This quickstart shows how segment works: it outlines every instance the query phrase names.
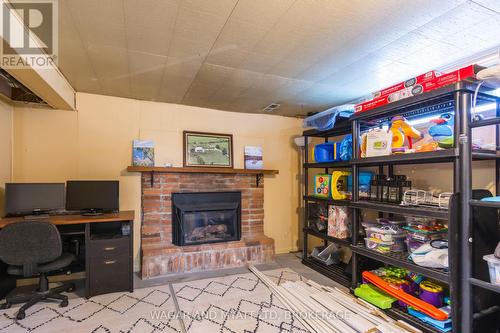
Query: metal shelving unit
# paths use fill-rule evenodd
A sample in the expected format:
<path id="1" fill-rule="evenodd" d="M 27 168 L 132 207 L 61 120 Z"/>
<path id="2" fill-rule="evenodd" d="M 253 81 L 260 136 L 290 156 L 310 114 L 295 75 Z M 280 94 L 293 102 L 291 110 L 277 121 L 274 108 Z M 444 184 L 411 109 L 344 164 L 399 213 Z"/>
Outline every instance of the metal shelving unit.
<path id="1" fill-rule="evenodd" d="M 401 267 L 428 277 L 444 283 L 449 283 L 449 273 L 443 270 L 427 268 L 422 266 L 417 265 L 407 259 L 408 255 L 406 252 L 400 253 L 391 253 L 385 254 L 377 252 L 367 248 L 363 245 L 353 246 L 351 247 L 353 252 L 376 260 L 382 262 L 395 266 Z"/>
<path id="2" fill-rule="evenodd" d="M 476 202 L 470 198 L 471 187 L 470 174 L 473 160 L 496 160 L 497 193 L 500 189 L 498 184 L 500 155 L 498 151 L 472 151 L 470 136 L 472 127 L 497 125 L 497 134 L 500 120 L 486 120 L 470 123 L 472 103 L 472 98 L 476 84 L 462 81 L 427 93 L 402 100 L 365 112 L 352 115 L 349 127 L 345 122 L 328 132 L 304 131 L 306 145 L 304 151 L 304 185 L 307 193 L 308 185 L 308 169 L 323 169 L 328 173 L 329 169 L 350 167 L 353 178 L 351 201 L 339 201 L 320 199 L 313 196 L 305 195 L 304 221 L 308 219 L 308 201 L 323 202 L 330 204 L 341 204 L 352 209 L 353 224 L 351 244 L 351 287 L 356 287 L 360 281 L 359 256 L 369 258 L 384 263 L 405 268 L 449 285 L 452 303 L 453 332 L 471 332 L 468 327 L 472 320 L 466 323 L 466 318 L 472 317 L 471 307 L 464 306 L 464 302 L 470 302 L 470 284 L 497 292 L 496 287 L 486 282 L 473 279 L 470 274 L 463 278 L 464 271 L 470 270 L 470 258 L 462 255 L 467 254 L 469 249 L 467 229 L 470 218 L 470 206 L 499 207 L 497 203 Z M 378 166 L 382 172 L 386 166 L 390 176 L 394 171 L 394 166 L 408 164 L 424 164 L 451 163 L 453 167 L 453 192 L 458 193 L 469 193 L 469 195 L 460 195 L 457 215 L 461 217 L 458 224 L 449 223 L 448 233 L 450 262 L 449 271 L 438 270 L 418 266 L 408 260 L 406 254 L 382 254 L 366 248 L 359 240 L 359 225 L 361 210 L 367 209 L 392 214 L 419 216 L 450 220 L 450 212 L 445 210 L 417 207 L 408 207 L 371 201 L 362 201 L 359 197 L 359 177 L 360 168 Z M 454 148 L 432 152 L 364 158 L 360 158 L 358 149 L 361 130 L 377 127 L 389 122 L 394 115 L 402 115 L 408 118 L 424 115 L 437 115 L 444 112 L 455 112 L 454 134 Z M 327 142 L 329 137 L 339 136 L 352 133 L 353 141 L 353 158 L 350 162 L 330 163 L 309 163 L 309 137 L 321 137 Z M 437 332 L 437 330 L 415 318 L 410 316 L 401 309 L 394 308 L 385 312 L 391 317 L 405 320 L 424 332 Z M 304 231 L 304 252 L 305 264 L 321 272 L 323 267 L 311 265 L 307 250 L 307 236 L 311 235 L 328 241 L 346 244 L 346 240 L 331 239 L 306 227 Z M 499 99 L 480 90 L 477 101 L 498 103 Z M 341 283 L 345 282 L 345 274 L 332 274 L 331 278 Z"/>
<path id="3" fill-rule="evenodd" d="M 329 236 L 325 233 L 316 231 L 310 228 L 304 228 L 304 232 L 308 234 L 322 239 L 325 240 L 345 246 L 351 246 L 351 240 L 350 238 L 346 239 L 341 239 L 334 237 Z"/>
<path id="4" fill-rule="evenodd" d="M 308 195 L 309 181 L 308 177 L 309 173 L 309 169 L 321 169 L 328 174 L 330 169 L 340 169 L 351 168 L 350 162 L 314 163 L 309 163 L 309 151 L 308 146 L 310 137 L 322 138 L 326 143 L 330 137 L 342 136 L 350 133 L 350 123 L 346 118 L 338 122 L 333 130 L 322 132 L 314 130 L 305 131 L 303 134 L 305 138 L 304 159 L 303 168 L 305 195 L 303 196 L 304 204 L 304 216 L 305 226 L 303 229 L 303 256 L 302 263 L 324 275 L 347 287 L 351 287 L 351 277 L 346 273 L 347 265 L 342 263 L 340 264 L 327 266 L 311 257 L 308 252 L 308 237 L 311 236 L 319 238 L 323 240 L 325 247 L 329 241 L 345 247 L 350 247 L 351 243 L 351 239 L 340 239 L 328 236 L 327 234 L 316 231 L 310 227 L 308 219 L 309 213 L 309 203 L 311 202 L 350 207 L 351 201 L 347 200 L 334 200 L 317 197 L 312 195 Z"/>
<path id="5" fill-rule="evenodd" d="M 497 98 L 495 116 L 487 119 L 473 120 L 469 113 L 462 121 L 465 137 L 471 139 L 462 141 L 461 148 L 461 159 L 464 166 L 464 176 L 462 180 L 462 186 L 460 214 L 463 233 L 462 238 L 460 263 L 461 269 L 461 292 L 463 296 L 460 300 L 461 312 L 460 326 L 463 332 L 472 332 L 476 330 L 476 325 L 487 315 L 494 318 L 500 316 L 500 286 L 484 281 L 487 277 L 483 275 L 484 280 L 476 278 L 474 273 L 476 265 L 486 265 L 485 261 L 477 262 L 478 256 L 473 255 L 478 245 L 474 236 L 474 231 L 482 221 L 478 221 L 474 219 L 473 209 L 480 210 L 486 210 L 497 209 L 497 214 L 500 213 L 500 202 L 491 202 L 472 199 L 472 166 L 471 159 L 488 159 L 487 156 L 494 156 L 495 164 L 495 185 L 496 195 L 500 197 L 500 165 L 499 152 L 481 153 L 472 150 L 472 129 L 495 125 L 496 141 L 496 148 L 500 147 L 500 98 Z M 479 288 L 482 296 L 486 293 L 493 293 L 493 299 L 497 299 L 489 307 L 476 309 L 477 305 L 473 304 L 475 292 L 473 288 Z M 496 327 L 491 327 L 491 331 L 500 331 L 500 320 L 496 319 Z M 466 103 L 473 104 L 472 96 L 468 96 Z M 491 244 L 490 252 L 478 255 L 493 253 L 495 244 Z M 480 330 L 485 331 L 481 326 Z M 476 297 L 484 297 L 477 295 Z"/>

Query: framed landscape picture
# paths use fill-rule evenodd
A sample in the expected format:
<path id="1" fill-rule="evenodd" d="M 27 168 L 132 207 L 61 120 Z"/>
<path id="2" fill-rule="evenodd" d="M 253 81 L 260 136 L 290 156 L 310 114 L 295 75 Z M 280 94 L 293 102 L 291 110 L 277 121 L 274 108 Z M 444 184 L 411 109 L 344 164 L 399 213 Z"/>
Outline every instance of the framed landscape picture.
<path id="1" fill-rule="evenodd" d="M 184 131 L 183 134 L 183 144 L 184 158 L 183 156 L 184 167 L 222 167 L 233 168 L 233 149 L 232 134 L 224 134 Z"/>

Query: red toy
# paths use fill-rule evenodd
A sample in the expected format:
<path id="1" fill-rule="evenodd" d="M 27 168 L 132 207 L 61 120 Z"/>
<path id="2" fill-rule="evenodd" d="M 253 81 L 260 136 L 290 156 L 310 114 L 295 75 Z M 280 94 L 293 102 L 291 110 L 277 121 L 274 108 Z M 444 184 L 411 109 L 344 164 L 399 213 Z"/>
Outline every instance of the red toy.
<path id="1" fill-rule="evenodd" d="M 443 321 L 448 319 L 448 314 L 432 305 L 421 300 L 407 293 L 399 287 L 389 283 L 384 280 L 375 274 L 369 271 L 364 271 L 362 274 L 363 278 L 388 294 L 402 301 L 406 304 L 427 315 L 437 320 Z"/>

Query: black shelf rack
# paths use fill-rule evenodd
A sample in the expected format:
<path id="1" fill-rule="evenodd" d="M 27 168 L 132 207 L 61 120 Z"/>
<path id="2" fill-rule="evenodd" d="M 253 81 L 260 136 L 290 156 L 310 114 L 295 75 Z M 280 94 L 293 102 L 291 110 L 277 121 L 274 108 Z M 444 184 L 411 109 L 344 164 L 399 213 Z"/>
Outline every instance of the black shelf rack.
<path id="1" fill-rule="evenodd" d="M 470 160 L 479 159 L 491 159 L 487 156 L 495 156 L 495 184 L 496 196 L 500 196 L 500 165 L 499 152 L 478 152 L 472 150 L 471 140 L 465 140 L 461 146 L 460 159 L 465 177 L 461 178 L 460 206 L 457 210 L 462 230 L 461 246 L 459 250 L 459 262 L 462 269 L 460 279 L 460 287 L 462 296 L 460 300 L 461 311 L 460 316 L 460 326 L 463 332 L 485 331 L 484 327 L 476 328 L 485 313 L 497 318 L 500 314 L 500 286 L 486 281 L 488 277 L 483 273 L 481 278 L 477 278 L 478 272 L 477 265 L 487 265 L 483 260 L 478 260 L 483 254 L 492 254 L 499 239 L 489 245 L 490 249 L 485 249 L 485 244 L 479 244 L 475 237 L 475 231 L 483 221 L 478 220 L 474 213 L 489 211 L 496 208 L 500 215 L 500 202 L 483 201 L 472 199 L 472 176 L 473 166 Z M 495 115 L 487 119 L 473 120 L 470 115 L 461 121 L 465 138 L 472 138 L 472 130 L 488 126 L 495 126 L 496 141 L 495 146 L 500 148 L 500 99 L 495 99 L 496 105 Z M 488 328 L 496 332 L 500 331 L 500 320 L 493 320 Z M 482 308 L 478 308 L 478 304 L 474 301 L 474 297 L 483 299 L 488 298 L 490 304 L 481 304 Z M 467 98 L 467 103 L 474 103 L 474 101 L 470 102 Z M 477 235 L 486 232 L 482 230 Z"/>
<path id="2" fill-rule="evenodd" d="M 499 151 L 473 151 L 471 143 L 471 128 L 476 127 L 496 125 L 497 141 L 497 150 L 500 145 L 499 139 L 500 109 L 499 98 L 488 94 L 487 90 L 481 89 L 477 95 L 478 103 L 497 103 L 497 118 L 471 122 L 472 101 L 477 82 L 462 81 L 427 93 L 402 100 L 365 112 L 354 114 L 350 119 L 350 125 L 343 121 L 330 131 L 320 132 L 314 130 L 304 131 L 305 142 L 304 157 L 304 219 L 306 226 L 304 230 L 303 263 L 345 286 L 347 276 L 340 267 L 330 268 L 331 272 L 325 272 L 326 267 L 308 256 L 308 236 L 318 237 L 327 242 L 332 242 L 351 247 L 352 253 L 350 264 L 351 277 L 350 286 L 354 289 L 360 282 L 360 256 L 407 269 L 449 285 L 452 302 L 453 332 L 472 332 L 472 308 L 463 305 L 471 303 L 470 289 L 463 289 L 472 285 L 498 293 L 498 287 L 487 282 L 472 278 L 471 274 L 463 280 L 464 261 L 469 261 L 465 269 L 470 269 L 470 257 L 461 257 L 466 248 L 470 251 L 468 240 L 470 236 L 466 230 L 470 216 L 470 207 L 500 207 L 498 203 L 471 200 L 470 195 L 459 196 L 459 203 L 454 216 L 462 216 L 457 223 L 449 223 L 448 233 L 450 264 L 449 271 L 427 268 L 416 265 L 407 259 L 407 253 L 397 254 L 384 254 L 366 248 L 359 238 L 359 225 L 361 210 L 373 210 L 382 213 L 428 217 L 451 221 L 452 211 L 420 207 L 410 207 L 371 201 L 359 200 L 359 179 L 360 167 L 378 167 L 381 172 L 386 167 L 389 175 L 393 174 L 395 165 L 451 163 L 453 167 L 453 193 L 471 193 L 470 175 L 473 160 L 495 160 L 497 194 L 499 190 L 499 167 L 500 155 Z M 422 115 L 438 115 L 444 112 L 453 112 L 455 115 L 453 148 L 431 152 L 364 158 L 360 158 L 358 148 L 361 131 L 388 123 L 393 116 L 400 115 L 410 118 Z M 343 205 L 351 208 L 353 220 L 352 239 L 342 240 L 330 237 L 311 229 L 308 222 L 308 202 L 323 202 L 333 205 Z M 309 169 L 324 169 L 326 174 L 332 169 L 345 169 L 349 167 L 353 177 L 351 200 L 334 201 L 307 195 Z M 331 137 L 336 137 L 352 133 L 353 141 L 353 158 L 346 162 L 322 163 L 309 163 L 309 137 L 323 138 L 326 143 Z M 386 309 L 386 314 L 395 319 L 403 319 L 424 332 L 437 332 L 440 331 L 407 314 L 402 308 Z"/>

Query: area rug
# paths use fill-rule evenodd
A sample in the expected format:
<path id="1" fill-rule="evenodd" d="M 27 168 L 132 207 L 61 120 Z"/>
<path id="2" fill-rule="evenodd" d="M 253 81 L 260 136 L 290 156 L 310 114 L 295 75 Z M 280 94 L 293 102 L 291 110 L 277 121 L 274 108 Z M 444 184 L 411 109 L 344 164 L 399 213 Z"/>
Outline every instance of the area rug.
<path id="1" fill-rule="evenodd" d="M 305 328 L 294 318 L 261 281 L 250 273 L 214 278 L 141 289 L 137 289 L 132 293 L 115 293 L 98 296 L 88 299 L 82 298 L 70 299 L 70 306 L 61 309 L 57 303 L 39 303 L 27 311 L 26 318 L 16 322 L 15 317 L 18 307 L 0 311 L 0 332 L 16 333 L 21 332 L 51 333 L 56 332 L 75 332 L 116 333 L 127 332 L 136 333 L 183 332 L 264 333 L 284 332 L 309 333 Z M 300 275 L 289 269 L 265 271 L 265 274 L 277 283 L 301 279 Z"/>

